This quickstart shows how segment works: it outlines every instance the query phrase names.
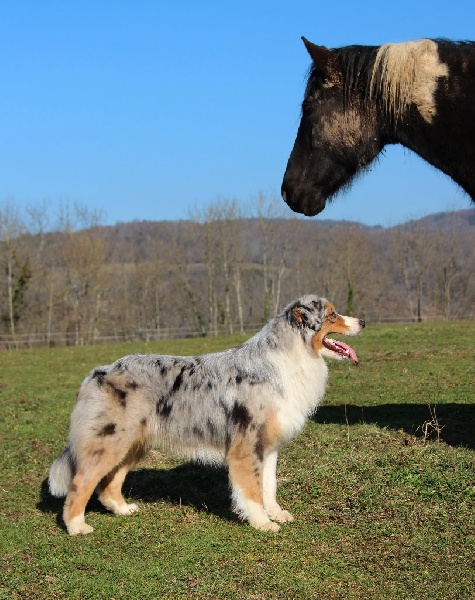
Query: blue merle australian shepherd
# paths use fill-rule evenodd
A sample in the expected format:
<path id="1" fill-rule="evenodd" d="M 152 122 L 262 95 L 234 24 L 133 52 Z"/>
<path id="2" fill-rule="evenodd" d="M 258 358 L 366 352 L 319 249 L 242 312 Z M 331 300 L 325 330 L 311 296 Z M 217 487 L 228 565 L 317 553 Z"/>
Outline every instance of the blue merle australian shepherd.
<path id="1" fill-rule="evenodd" d="M 234 508 L 239 515 L 258 530 L 277 531 L 280 523 L 293 520 L 292 514 L 281 508 L 276 499 L 276 476 L 277 456 L 280 446 L 298 433 L 323 397 L 327 379 L 327 367 L 323 358 L 358 360 L 355 353 L 348 345 L 327 336 L 332 333 L 355 335 L 363 330 L 364 320 L 339 315 L 328 301 L 313 295 L 305 295 L 289 305 L 252 338 L 237 347 L 221 352 L 199 356 L 129 355 L 112 364 L 95 368 L 80 387 L 77 402 L 71 416 L 69 445 L 51 467 L 49 475 L 49 489 L 54 496 L 66 496 L 63 517 L 69 535 L 86 534 L 92 531 L 84 516 L 86 505 L 96 487 L 102 505 L 117 515 L 129 515 L 137 510 L 137 506 L 124 501 L 121 490 L 127 472 L 153 447 L 159 447 L 190 458 L 210 463 L 225 463 L 228 468 Z"/>

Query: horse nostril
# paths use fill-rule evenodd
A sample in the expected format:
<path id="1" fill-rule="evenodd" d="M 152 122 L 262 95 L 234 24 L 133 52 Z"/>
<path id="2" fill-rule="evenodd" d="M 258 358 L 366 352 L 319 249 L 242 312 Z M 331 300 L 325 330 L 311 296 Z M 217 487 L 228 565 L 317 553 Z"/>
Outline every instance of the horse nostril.
<path id="1" fill-rule="evenodd" d="M 361 319 L 359 321 L 360 326 L 363 328 L 365 327 L 365 321 Z"/>

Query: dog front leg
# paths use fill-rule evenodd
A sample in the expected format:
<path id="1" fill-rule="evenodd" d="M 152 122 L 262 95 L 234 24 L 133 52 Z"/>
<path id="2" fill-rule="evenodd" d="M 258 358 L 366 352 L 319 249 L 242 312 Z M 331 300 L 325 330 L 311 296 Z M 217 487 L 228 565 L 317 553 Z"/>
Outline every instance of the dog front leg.
<path id="1" fill-rule="evenodd" d="M 266 455 L 264 459 L 263 470 L 263 502 L 264 508 L 270 518 L 271 519 L 280 523 L 292 521 L 294 519 L 291 513 L 281 508 L 276 499 L 276 495 L 277 481 L 276 477 L 277 463 L 277 458 L 278 454 L 277 450 L 273 450 Z"/>
<path id="2" fill-rule="evenodd" d="M 256 455 L 252 441 L 244 437 L 233 444 L 228 454 L 227 460 L 229 469 L 229 476 L 232 493 L 233 508 L 241 518 L 248 520 L 251 525 L 258 530 L 275 532 L 280 529 L 279 525 L 271 521 L 263 505 L 263 461 Z"/>

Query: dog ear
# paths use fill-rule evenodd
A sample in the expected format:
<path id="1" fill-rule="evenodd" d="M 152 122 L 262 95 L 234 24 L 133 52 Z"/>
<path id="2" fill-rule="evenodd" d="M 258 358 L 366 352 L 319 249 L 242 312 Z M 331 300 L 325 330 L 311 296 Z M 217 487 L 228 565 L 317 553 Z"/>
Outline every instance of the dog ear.
<path id="1" fill-rule="evenodd" d="M 301 307 L 295 307 L 292 312 L 292 315 L 295 323 L 298 327 L 302 327 L 307 325 L 308 321 L 307 316 L 305 313 L 304 309 Z"/>

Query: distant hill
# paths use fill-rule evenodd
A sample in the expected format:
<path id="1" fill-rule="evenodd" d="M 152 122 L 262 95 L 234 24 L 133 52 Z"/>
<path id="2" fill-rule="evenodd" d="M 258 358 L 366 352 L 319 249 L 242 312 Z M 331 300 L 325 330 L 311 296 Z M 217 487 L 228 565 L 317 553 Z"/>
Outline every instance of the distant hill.
<path id="1" fill-rule="evenodd" d="M 474 231 L 475 225 L 475 208 L 442 212 L 430 214 L 419 219 L 411 220 L 394 226 L 386 227 L 378 225 L 373 226 L 353 221 L 320 219 L 287 219 L 283 220 L 269 219 L 268 222 L 281 223 L 298 221 L 300 229 L 309 234 L 319 231 L 346 228 L 355 228 L 363 230 L 379 232 L 402 228 L 409 226 L 418 226 L 426 228 L 445 230 L 469 230 Z M 184 234 L 197 224 L 191 220 L 168 221 L 144 221 L 136 220 L 129 222 L 119 222 L 112 226 L 106 226 L 100 227 L 106 238 L 113 237 L 120 240 L 137 242 L 158 235 L 166 237 L 173 231 L 180 229 Z M 259 227 L 258 218 L 238 219 L 243 224 L 249 238 L 253 238 Z"/>
<path id="2" fill-rule="evenodd" d="M 402 225 L 415 224 L 425 227 L 444 230 L 451 230 L 458 231 L 462 229 L 467 229 L 471 228 L 475 232 L 475 208 L 472 208 L 450 212 L 440 212 L 428 215 L 417 220 L 411 221 Z"/>

